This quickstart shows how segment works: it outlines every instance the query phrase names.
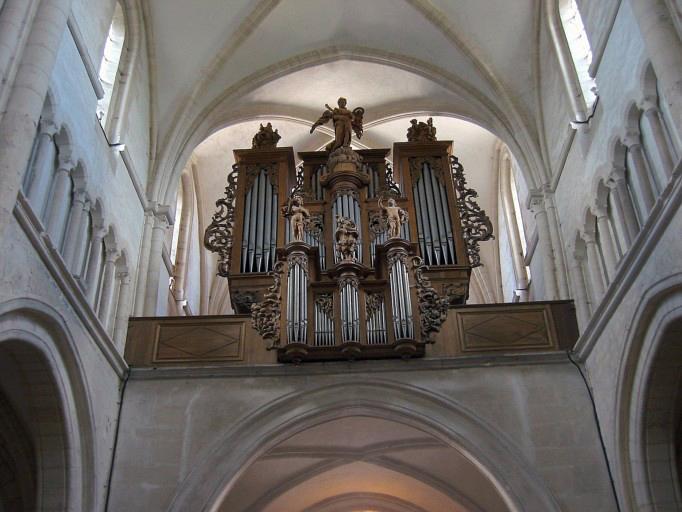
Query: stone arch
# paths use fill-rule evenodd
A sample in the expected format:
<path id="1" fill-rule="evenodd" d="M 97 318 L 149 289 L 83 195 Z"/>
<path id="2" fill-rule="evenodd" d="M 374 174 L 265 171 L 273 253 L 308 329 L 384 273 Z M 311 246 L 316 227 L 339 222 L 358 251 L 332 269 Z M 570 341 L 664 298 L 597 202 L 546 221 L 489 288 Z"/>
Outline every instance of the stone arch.
<path id="1" fill-rule="evenodd" d="M 36 510 L 60 510 L 75 511 L 96 509 L 94 492 L 96 488 L 94 477 L 94 429 L 89 396 L 76 344 L 60 314 L 46 304 L 33 299 L 16 299 L 0 304 L 0 359 L 9 363 L 0 377 L 0 383 L 15 411 L 30 417 L 30 422 L 26 422 L 35 448 L 37 501 Z"/>
<path id="2" fill-rule="evenodd" d="M 478 111 L 483 113 L 474 122 L 494 133 L 505 141 L 523 165 L 530 188 L 534 188 L 544 179 L 542 161 L 539 149 L 523 126 L 518 126 L 492 101 L 484 96 L 461 78 L 432 65 L 413 58 L 362 47 L 345 47 L 333 46 L 294 56 L 260 70 L 246 77 L 229 88 L 200 112 L 191 117 L 185 112 L 185 120 L 178 120 L 178 128 L 167 138 L 162 154 L 158 162 L 156 177 L 150 186 L 150 199 L 161 204 L 170 204 L 175 194 L 174 187 L 194 148 L 203 140 L 219 129 L 232 124 L 245 117 L 253 118 L 252 114 L 236 111 L 232 103 L 247 92 L 273 80 L 311 67 L 341 60 L 352 60 L 387 65 L 413 73 L 436 83 L 465 99 L 472 105 L 472 112 Z M 445 111 L 456 114 L 446 107 Z"/>
<path id="3" fill-rule="evenodd" d="M 675 441 L 675 434 L 679 435 L 682 379 L 682 346 L 679 341 L 682 334 L 682 274 L 678 273 L 659 281 L 644 293 L 635 313 L 618 374 L 617 398 L 615 402 L 616 434 L 615 467 L 620 468 L 619 485 L 624 507 L 632 510 L 655 509 L 676 509 L 682 506 L 682 497 L 679 468 L 679 460 L 675 461 L 674 450 L 680 450 L 679 441 Z"/>
<path id="4" fill-rule="evenodd" d="M 511 510 L 559 510 L 557 502 L 533 467 L 505 435 L 459 404 L 444 397 L 410 385 L 385 380 L 375 380 L 325 386 L 312 391 L 296 392 L 283 396 L 246 418 L 202 451 L 201 462 L 190 471 L 187 477 L 178 487 L 168 511 L 175 512 L 192 509 L 203 510 L 215 510 L 244 470 L 259 457 L 284 440 L 309 428 L 335 419 L 358 415 L 390 420 L 414 427 L 463 452 L 494 485 Z"/>

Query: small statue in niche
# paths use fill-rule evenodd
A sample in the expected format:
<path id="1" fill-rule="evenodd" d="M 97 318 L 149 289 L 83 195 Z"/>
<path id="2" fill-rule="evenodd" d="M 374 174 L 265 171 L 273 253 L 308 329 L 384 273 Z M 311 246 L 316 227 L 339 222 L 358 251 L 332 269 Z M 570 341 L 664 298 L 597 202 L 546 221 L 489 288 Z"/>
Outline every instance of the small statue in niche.
<path id="1" fill-rule="evenodd" d="M 350 219 L 337 214 L 336 220 L 337 226 L 335 233 L 336 249 L 340 254 L 343 261 L 356 261 L 356 251 L 359 238 L 359 233 L 355 223 Z"/>
<path id="2" fill-rule="evenodd" d="M 394 198 L 389 198 L 387 206 L 383 204 L 383 198 L 380 197 L 378 201 L 378 205 L 382 212 L 386 220 L 388 236 L 389 239 L 400 238 L 401 234 L 401 225 L 408 221 L 408 212 L 404 209 L 398 206 Z"/>
<path id="3" fill-rule="evenodd" d="M 290 197 L 287 205 L 282 208 L 282 213 L 284 217 L 289 218 L 292 237 L 294 241 L 301 242 L 304 240 L 304 233 L 306 225 L 310 216 L 310 211 L 303 206 L 303 199 L 301 195 L 295 194 L 294 196 Z"/>
<path id="4" fill-rule="evenodd" d="M 273 129 L 272 125 L 269 121 L 265 127 L 261 124 L 258 132 L 254 136 L 252 140 L 252 149 L 275 149 L 279 140 L 281 139 L 277 129 Z"/>
<path id="5" fill-rule="evenodd" d="M 429 118 L 426 123 L 413 119 L 410 121 L 411 125 L 408 129 L 407 134 L 407 140 L 410 142 L 432 142 L 436 141 L 436 128 L 433 124 L 433 119 Z"/>
<path id="6" fill-rule="evenodd" d="M 363 133 L 363 124 L 364 108 L 360 107 L 355 108 L 352 112 L 346 107 L 347 101 L 344 97 L 338 98 L 338 108 L 333 108 L 325 104 L 326 109 L 322 114 L 318 121 L 313 124 L 310 130 L 311 134 L 317 127 L 328 123 L 331 119 L 334 125 L 335 135 L 334 141 L 327 146 L 327 151 L 332 152 L 342 147 L 350 148 L 352 131 L 360 139 Z"/>

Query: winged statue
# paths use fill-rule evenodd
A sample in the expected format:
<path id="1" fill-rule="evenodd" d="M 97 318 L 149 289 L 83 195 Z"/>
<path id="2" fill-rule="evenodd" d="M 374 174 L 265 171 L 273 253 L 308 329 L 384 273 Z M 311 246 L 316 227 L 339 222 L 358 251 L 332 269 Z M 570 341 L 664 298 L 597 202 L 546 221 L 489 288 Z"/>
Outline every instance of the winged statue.
<path id="1" fill-rule="evenodd" d="M 346 98 L 340 97 L 337 102 L 338 108 L 333 108 L 326 104 L 326 109 L 318 120 L 311 126 L 310 134 L 319 126 L 326 124 L 331 120 L 333 122 L 335 134 L 335 139 L 327 148 L 330 152 L 342 147 L 350 147 L 351 137 L 353 131 L 359 140 L 363 133 L 363 124 L 364 108 L 358 107 L 351 111 L 346 107 L 347 103 Z"/>

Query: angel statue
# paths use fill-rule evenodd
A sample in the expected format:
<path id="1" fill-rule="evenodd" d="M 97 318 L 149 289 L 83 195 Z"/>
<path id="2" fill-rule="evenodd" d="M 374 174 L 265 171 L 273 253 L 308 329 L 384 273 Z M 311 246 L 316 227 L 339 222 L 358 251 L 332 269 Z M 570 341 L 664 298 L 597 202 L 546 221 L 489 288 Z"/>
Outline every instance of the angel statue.
<path id="1" fill-rule="evenodd" d="M 333 108 L 325 104 L 326 109 L 318 120 L 311 126 L 310 134 L 319 126 L 323 125 L 333 120 L 335 135 L 335 140 L 326 147 L 331 152 L 342 147 L 350 147 L 351 137 L 353 131 L 360 140 L 363 132 L 362 121 L 363 123 L 364 108 L 360 107 L 355 108 L 352 112 L 346 108 L 347 100 L 342 97 L 338 99 L 338 108 Z"/>
<path id="2" fill-rule="evenodd" d="M 408 212 L 404 209 L 398 206 L 394 198 L 389 198 L 387 207 L 383 203 L 383 199 L 380 197 L 378 201 L 378 205 L 386 219 L 388 230 L 388 239 L 400 238 L 401 234 L 401 225 L 408 221 Z"/>
<path id="3" fill-rule="evenodd" d="M 295 194 L 294 196 L 289 198 L 288 204 L 282 208 L 282 215 L 289 218 L 293 241 L 302 242 L 304 239 L 304 232 L 306 223 L 310 216 L 310 211 L 303 206 L 303 200 L 302 196 Z"/>

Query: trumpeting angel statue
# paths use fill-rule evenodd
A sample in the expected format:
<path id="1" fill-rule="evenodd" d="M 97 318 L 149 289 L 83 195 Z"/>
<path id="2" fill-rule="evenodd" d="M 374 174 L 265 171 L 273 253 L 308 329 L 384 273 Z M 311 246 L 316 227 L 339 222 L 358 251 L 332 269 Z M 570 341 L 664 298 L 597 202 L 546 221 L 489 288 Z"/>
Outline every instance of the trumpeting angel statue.
<path id="1" fill-rule="evenodd" d="M 350 147 L 351 137 L 353 131 L 360 140 L 363 132 L 362 121 L 363 123 L 364 108 L 358 107 L 351 111 L 346 108 L 347 100 L 342 97 L 338 99 L 338 108 L 333 108 L 326 104 L 326 109 L 318 120 L 311 126 L 310 134 L 318 127 L 327 123 L 332 119 L 335 132 L 335 140 L 326 147 L 331 152 L 342 147 Z"/>

